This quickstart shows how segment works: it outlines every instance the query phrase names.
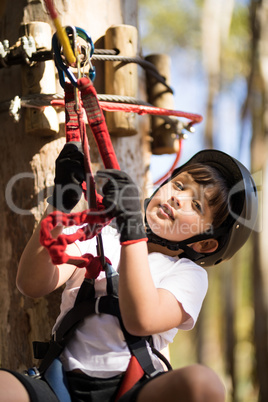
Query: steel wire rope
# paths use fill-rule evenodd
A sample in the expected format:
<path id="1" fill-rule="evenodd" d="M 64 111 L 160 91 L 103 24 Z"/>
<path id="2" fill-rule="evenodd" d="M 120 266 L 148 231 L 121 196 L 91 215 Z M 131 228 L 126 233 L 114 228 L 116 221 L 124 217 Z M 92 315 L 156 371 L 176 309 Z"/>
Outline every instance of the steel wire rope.
<path id="1" fill-rule="evenodd" d="M 140 57 L 129 57 L 117 55 L 106 55 L 98 54 L 98 55 L 94 53 L 92 56 L 93 61 L 94 60 L 103 61 L 120 61 L 127 64 L 130 63 L 134 63 L 138 64 L 146 70 L 146 72 L 147 72 L 153 76 L 168 89 L 169 92 L 174 93 L 173 89 L 167 84 L 165 78 L 159 74 L 158 70 L 157 69 L 151 62 L 147 61 Z"/>
<path id="2" fill-rule="evenodd" d="M 65 95 L 56 93 L 54 94 L 31 94 L 20 97 L 16 96 L 13 100 L 0 102 L 0 113 L 9 110 L 11 115 L 13 115 L 16 121 L 15 115 L 22 107 L 29 108 L 41 108 L 50 106 L 52 101 L 63 101 Z M 133 97 L 125 96 L 114 95 L 104 94 L 98 94 L 97 97 L 100 102 L 113 102 L 125 104 L 141 106 L 145 106 L 154 108 L 154 106 L 147 102 L 137 99 Z M 161 115 L 161 112 L 157 113 L 166 123 L 174 125 L 175 120 L 171 118 L 167 115 Z M 59 104 L 55 104 L 51 106 L 54 106 L 63 106 Z M 176 120 L 180 121 L 179 119 Z"/>
<path id="3" fill-rule="evenodd" d="M 117 50 L 113 49 L 94 49 L 94 52 L 92 56 L 92 60 L 101 61 L 117 61 L 128 64 L 129 63 L 135 63 L 139 65 L 146 70 L 149 74 L 153 76 L 161 83 L 166 87 L 169 92 L 174 93 L 173 89 L 167 84 L 165 78 L 160 75 L 156 67 L 150 62 L 140 57 L 128 57 L 119 55 Z M 12 65 L 22 64 L 25 63 L 25 59 L 24 55 L 20 55 L 16 54 L 16 57 L 13 55 L 12 50 L 4 58 L 0 56 L 3 63 L 0 63 L 0 68 L 8 67 Z M 40 50 L 33 53 L 29 59 L 29 63 L 35 62 L 39 62 L 44 61 L 53 60 L 53 50 Z"/>

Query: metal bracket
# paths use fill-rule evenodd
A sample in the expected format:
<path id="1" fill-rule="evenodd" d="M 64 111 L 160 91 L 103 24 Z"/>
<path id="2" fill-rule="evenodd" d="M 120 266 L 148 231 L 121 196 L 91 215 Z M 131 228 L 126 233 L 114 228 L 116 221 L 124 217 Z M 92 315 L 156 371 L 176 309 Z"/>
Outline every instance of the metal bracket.
<path id="1" fill-rule="evenodd" d="M 7 67 L 12 64 L 20 64 L 23 62 L 28 64 L 32 64 L 31 58 L 34 53 L 36 53 L 36 46 L 34 38 L 31 36 L 21 36 L 18 40 L 14 46 L 10 47 L 8 39 L 3 41 L 4 42 L 0 42 L 0 63 L 3 67 Z"/>
<path id="2" fill-rule="evenodd" d="M 31 62 L 30 61 L 29 59 L 33 56 L 31 55 L 36 52 L 36 46 L 34 38 L 31 36 L 24 36 L 20 38 L 21 46 L 21 48 L 23 51 L 24 56 L 27 63 L 27 64 Z"/>

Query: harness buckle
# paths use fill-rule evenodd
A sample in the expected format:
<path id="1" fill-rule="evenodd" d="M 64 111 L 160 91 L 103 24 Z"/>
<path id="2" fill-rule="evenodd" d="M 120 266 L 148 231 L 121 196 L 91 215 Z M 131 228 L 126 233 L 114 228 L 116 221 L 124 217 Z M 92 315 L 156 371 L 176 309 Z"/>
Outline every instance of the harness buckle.
<path id="1" fill-rule="evenodd" d="M 155 370 L 154 372 L 149 374 L 145 374 L 146 377 L 149 378 L 153 378 L 157 376 L 158 375 L 163 373 L 163 371 L 159 370 Z"/>
<path id="2" fill-rule="evenodd" d="M 41 375 L 37 367 L 33 366 L 35 367 L 28 368 L 30 369 L 24 371 L 24 374 L 32 378 L 37 379 L 41 378 Z"/>
<path id="3" fill-rule="evenodd" d="M 99 310 L 99 305 L 101 297 L 97 297 L 95 300 L 95 312 L 98 316 L 99 315 L 101 314 Z"/>

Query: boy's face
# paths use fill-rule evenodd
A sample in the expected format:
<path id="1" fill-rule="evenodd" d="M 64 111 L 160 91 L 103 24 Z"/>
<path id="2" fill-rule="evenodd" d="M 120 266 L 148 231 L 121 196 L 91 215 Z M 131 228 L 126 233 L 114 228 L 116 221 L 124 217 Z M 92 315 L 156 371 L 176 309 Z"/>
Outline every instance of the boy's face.
<path id="1" fill-rule="evenodd" d="M 170 181 L 161 187 L 159 189 L 149 203 L 146 210 L 146 215 L 147 221 L 152 231 L 157 235 L 168 240 L 178 242 L 184 240 L 200 233 L 208 231 L 211 227 L 213 216 L 211 207 L 209 207 L 208 202 L 210 191 L 209 187 L 205 187 L 195 182 L 191 175 L 186 172 L 181 172 Z"/>

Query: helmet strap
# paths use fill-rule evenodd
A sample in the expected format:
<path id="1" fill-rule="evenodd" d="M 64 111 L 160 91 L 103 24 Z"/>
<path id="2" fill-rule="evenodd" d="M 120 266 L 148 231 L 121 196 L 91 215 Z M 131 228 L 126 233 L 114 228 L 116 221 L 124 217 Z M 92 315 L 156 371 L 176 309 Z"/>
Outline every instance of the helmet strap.
<path id="1" fill-rule="evenodd" d="M 219 228 L 214 231 L 207 232 L 196 235 L 182 241 L 178 242 L 171 241 L 160 237 L 154 233 L 152 231 L 149 226 L 146 221 L 146 232 L 149 242 L 160 245 L 169 249 L 173 251 L 183 250 L 183 253 L 178 255 L 179 258 L 188 258 L 193 261 L 196 261 L 205 257 L 207 253 L 201 253 L 196 251 L 188 245 L 196 242 L 208 239 L 212 237 L 216 238 L 221 235 L 225 233 L 225 231 L 223 228 Z"/>
<path id="2" fill-rule="evenodd" d="M 148 238 L 148 242 L 149 242 L 168 248 L 169 250 L 176 251 L 183 250 L 183 254 L 178 255 L 180 259 L 181 258 L 186 257 L 192 260 L 192 261 L 196 261 L 204 256 L 204 254 L 197 252 L 188 245 L 196 241 L 203 240 L 209 235 L 205 234 L 201 234 L 193 237 L 189 239 L 184 240 L 180 242 L 174 242 L 160 237 L 153 233 L 147 223 L 146 226 L 146 233 Z"/>

